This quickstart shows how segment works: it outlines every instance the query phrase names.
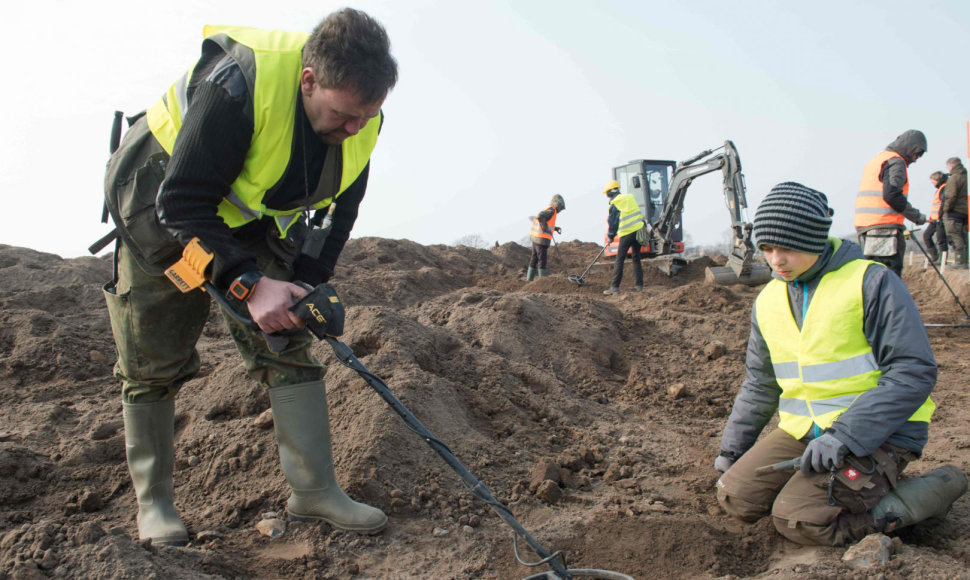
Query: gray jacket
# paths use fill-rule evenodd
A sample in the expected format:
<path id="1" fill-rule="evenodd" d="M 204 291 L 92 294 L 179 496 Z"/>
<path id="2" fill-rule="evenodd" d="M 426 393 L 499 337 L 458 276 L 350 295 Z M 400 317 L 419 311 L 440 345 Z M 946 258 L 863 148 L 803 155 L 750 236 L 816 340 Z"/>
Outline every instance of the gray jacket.
<path id="1" fill-rule="evenodd" d="M 882 374 L 874 388 L 860 395 L 832 426 L 833 434 L 858 457 L 868 456 L 886 441 L 920 455 L 928 439 L 928 423 L 907 420 L 923 404 L 935 386 L 937 369 L 927 334 L 916 305 L 902 280 L 888 268 L 873 264 L 866 271 L 863 281 L 864 332 Z M 722 436 L 721 453 L 737 459 L 752 446 L 777 409 L 781 390 L 776 381 L 769 352 L 758 325 L 756 307 L 752 311 L 746 362 L 746 375 Z M 836 251 L 830 238 L 829 245 L 816 264 L 796 280 L 787 284 L 790 304 L 802 305 L 805 297 L 810 304 L 821 277 L 852 260 L 864 258 L 857 243 L 845 239 Z M 798 328 L 802 326 L 802 307 L 792 309 Z"/>

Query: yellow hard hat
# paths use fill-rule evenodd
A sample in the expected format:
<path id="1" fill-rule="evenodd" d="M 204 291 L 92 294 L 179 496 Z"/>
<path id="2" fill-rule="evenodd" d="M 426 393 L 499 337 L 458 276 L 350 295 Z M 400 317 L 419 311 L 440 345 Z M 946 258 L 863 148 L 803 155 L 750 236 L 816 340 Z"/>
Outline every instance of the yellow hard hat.
<path id="1" fill-rule="evenodd" d="M 605 188 L 603 192 L 606 196 L 613 190 L 619 190 L 620 186 L 616 180 L 612 180 L 607 183 Z"/>

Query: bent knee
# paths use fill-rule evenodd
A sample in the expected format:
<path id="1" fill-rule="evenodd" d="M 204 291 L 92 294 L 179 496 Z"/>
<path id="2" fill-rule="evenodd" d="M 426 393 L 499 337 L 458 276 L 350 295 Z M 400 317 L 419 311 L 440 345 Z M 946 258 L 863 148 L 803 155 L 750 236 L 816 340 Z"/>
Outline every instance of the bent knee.
<path id="1" fill-rule="evenodd" d="M 770 506 L 766 502 L 753 500 L 736 493 L 732 493 L 727 490 L 718 481 L 717 494 L 717 499 L 722 508 L 728 515 L 746 522 L 754 522 L 769 513 Z"/>

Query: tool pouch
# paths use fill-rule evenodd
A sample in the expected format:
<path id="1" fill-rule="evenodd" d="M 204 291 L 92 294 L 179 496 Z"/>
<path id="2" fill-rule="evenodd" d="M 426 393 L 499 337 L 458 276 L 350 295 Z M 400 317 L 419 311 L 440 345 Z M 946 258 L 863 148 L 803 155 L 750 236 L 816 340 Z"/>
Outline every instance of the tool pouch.
<path id="1" fill-rule="evenodd" d="M 876 229 L 865 232 L 863 252 L 865 256 L 873 256 L 880 257 L 893 256 L 898 253 L 898 235 L 896 230 L 892 229 Z"/>
<path id="2" fill-rule="evenodd" d="M 345 310 L 332 284 L 321 284 L 314 288 L 302 299 L 290 309 L 295 314 L 306 321 L 306 326 L 317 338 L 322 340 L 327 337 L 340 337 L 343 333 Z"/>
<path id="3" fill-rule="evenodd" d="M 153 275 L 159 275 L 181 256 L 182 246 L 159 222 L 155 209 L 159 188 L 164 178 L 169 157 L 152 137 L 144 117 L 140 115 L 126 133 L 120 147 L 110 158 L 105 177 L 105 203 L 123 241 L 144 271 Z"/>
<path id="4" fill-rule="evenodd" d="M 315 259 L 319 258 L 325 242 L 330 232 L 330 227 L 319 228 L 311 226 L 306 233 L 304 239 L 301 253 L 306 255 Z"/>
<path id="5" fill-rule="evenodd" d="M 645 226 L 638 230 L 637 229 L 635 236 L 638 243 L 642 246 L 648 246 L 649 242 L 649 234 L 646 226 Z"/>
<path id="6" fill-rule="evenodd" d="M 836 505 L 842 506 L 854 514 L 867 512 L 878 503 L 885 494 L 895 487 L 900 472 L 908 463 L 912 452 L 887 444 L 877 450 L 870 456 L 859 458 L 853 455 L 849 455 L 842 467 L 829 476 L 835 479 L 827 486 Z"/>

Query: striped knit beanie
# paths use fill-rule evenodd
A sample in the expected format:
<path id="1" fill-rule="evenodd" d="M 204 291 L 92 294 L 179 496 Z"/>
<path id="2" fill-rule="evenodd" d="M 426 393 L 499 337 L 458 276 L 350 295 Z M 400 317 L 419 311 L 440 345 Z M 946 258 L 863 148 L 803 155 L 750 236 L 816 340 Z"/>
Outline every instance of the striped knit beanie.
<path id="1" fill-rule="evenodd" d="M 829 208 L 825 194 L 795 182 L 785 182 L 774 186 L 756 210 L 753 226 L 753 233 L 756 245 L 759 249 L 764 245 L 770 245 L 816 255 L 822 254 L 826 247 L 833 211 Z"/>

